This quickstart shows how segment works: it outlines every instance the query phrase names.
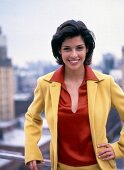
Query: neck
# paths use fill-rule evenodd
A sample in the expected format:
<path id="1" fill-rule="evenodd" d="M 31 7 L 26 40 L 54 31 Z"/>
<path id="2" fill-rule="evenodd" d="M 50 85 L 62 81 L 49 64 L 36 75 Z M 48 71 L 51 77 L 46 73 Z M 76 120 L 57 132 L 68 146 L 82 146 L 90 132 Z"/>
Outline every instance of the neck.
<path id="1" fill-rule="evenodd" d="M 65 67 L 65 81 L 79 81 L 84 79 L 84 77 L 85 71 L 84 66 L 79 69 L 77 70 L 71 70 Z"/>

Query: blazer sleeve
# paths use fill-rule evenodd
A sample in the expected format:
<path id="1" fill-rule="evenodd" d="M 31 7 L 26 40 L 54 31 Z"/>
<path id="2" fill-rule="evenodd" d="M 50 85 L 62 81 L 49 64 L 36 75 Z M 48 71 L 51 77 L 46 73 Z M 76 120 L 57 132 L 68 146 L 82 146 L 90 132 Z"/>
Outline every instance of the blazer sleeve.
<path id="1" fill-rule="evenodd" d="M 124 122 L 124 94 L 123 90 L 119 87 L 119 85 L 114 82 L 113 78 L 110 79 L 111 84 L 110 82 L 111 86 L 110 84 L 111 90 L 111 99 L 112 105 L 118 112 L 120 116 L 122 122 Z M 110 145 L 112 146 L 115 153 L 115 157 L 116 159 L 119 158 L 124 157 L 124 127 L 123 127 L 120 133 L 120 135 L 119 140 L 112 144 Z"/>
<path id="2" fill-rule="evenodd" d="M 36 88 L 35 89 L 34 93 L 34 97 L 33 101 L 29 107 L 26 114 L 25 115 L 25 122 L 24 126 L 25 136 L 25 164 L 32 160 L 37 160 L 39 162 L 44 159 L 43 158 L 43 157 L 38 146 L 38 143 L 40 139 L 42 131 L 42 121 L 41 112 L 43 112 L 44 108 L 44 98 L 41 85 L 41 81 L 42 80 L 38 79 Z"/>

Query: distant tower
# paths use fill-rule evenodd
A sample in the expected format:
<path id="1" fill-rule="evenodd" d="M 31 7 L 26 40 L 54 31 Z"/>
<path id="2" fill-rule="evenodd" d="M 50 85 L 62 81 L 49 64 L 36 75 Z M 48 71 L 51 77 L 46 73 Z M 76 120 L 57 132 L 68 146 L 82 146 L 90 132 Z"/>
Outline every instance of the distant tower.
<path id="1" fill-rule="evenodd" d="M 124 59 L 124 45 L 122 48 L 122 59 Z"/>
<path id="2" fill-rule="evenodd" d="M 114 68 L 115 60 L 115 56 L 114 55 L 110 53 L 107 53 L 103 55 L 103 64 L 102 68 L 103 66 L 102 70 L 103 68 L 103 73 L 108 74 L 109 74 L 110 70 Z"/>
<path id="3" fill-rule="evenodd" d="M 2 34 L 2 30 L 0 26 L 0 120 L 10 120 L 14 118 L 15 117 L 14 108 L 14 91 L 13 70 L 11 61 L 12 60 L 7 57 L 7 49 L 6 40 L 6 36 Z"/>
<path id="4" fill-rule="evenodd" d="M 124 45 L 122 48 L 122 87 L 124 91 Z"/>

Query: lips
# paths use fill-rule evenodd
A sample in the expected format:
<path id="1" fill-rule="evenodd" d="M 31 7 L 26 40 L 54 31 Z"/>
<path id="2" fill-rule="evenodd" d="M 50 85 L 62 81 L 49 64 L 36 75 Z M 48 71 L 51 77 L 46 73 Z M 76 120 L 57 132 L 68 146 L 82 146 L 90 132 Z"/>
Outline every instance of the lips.
<path id="1" fill-rule="evenodd" d="M 81 59 L 68 59 L 68 61 L 72 64 L 74 64 L 79 63 L 77 62 Z"/>

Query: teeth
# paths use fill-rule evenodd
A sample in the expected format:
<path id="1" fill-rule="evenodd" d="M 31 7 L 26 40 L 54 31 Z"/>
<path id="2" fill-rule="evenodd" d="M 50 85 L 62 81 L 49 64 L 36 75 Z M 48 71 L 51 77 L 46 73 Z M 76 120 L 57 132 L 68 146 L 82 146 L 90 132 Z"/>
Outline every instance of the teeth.
<path id="1" fill-rule="evenodd" d="M 70 62 L 78 62 L 78 60 L 70 60 Z"/>
<path id="2" fill-rule="evenodd" d="M 70 64 L 74 64 L 78 63 L 79 60 L 69 60 Z"/>
<path id="3" fill-rule="evenodd" d="M 69 58 L 69 61 L 76 62 L 74 61 L 79 61 L 79 59 L 71 60 Z"/>
<path id="4" fill-rule="evenodd" d="M 71 61 L 79 61 L 77 60 L 68 60 Z"/>

